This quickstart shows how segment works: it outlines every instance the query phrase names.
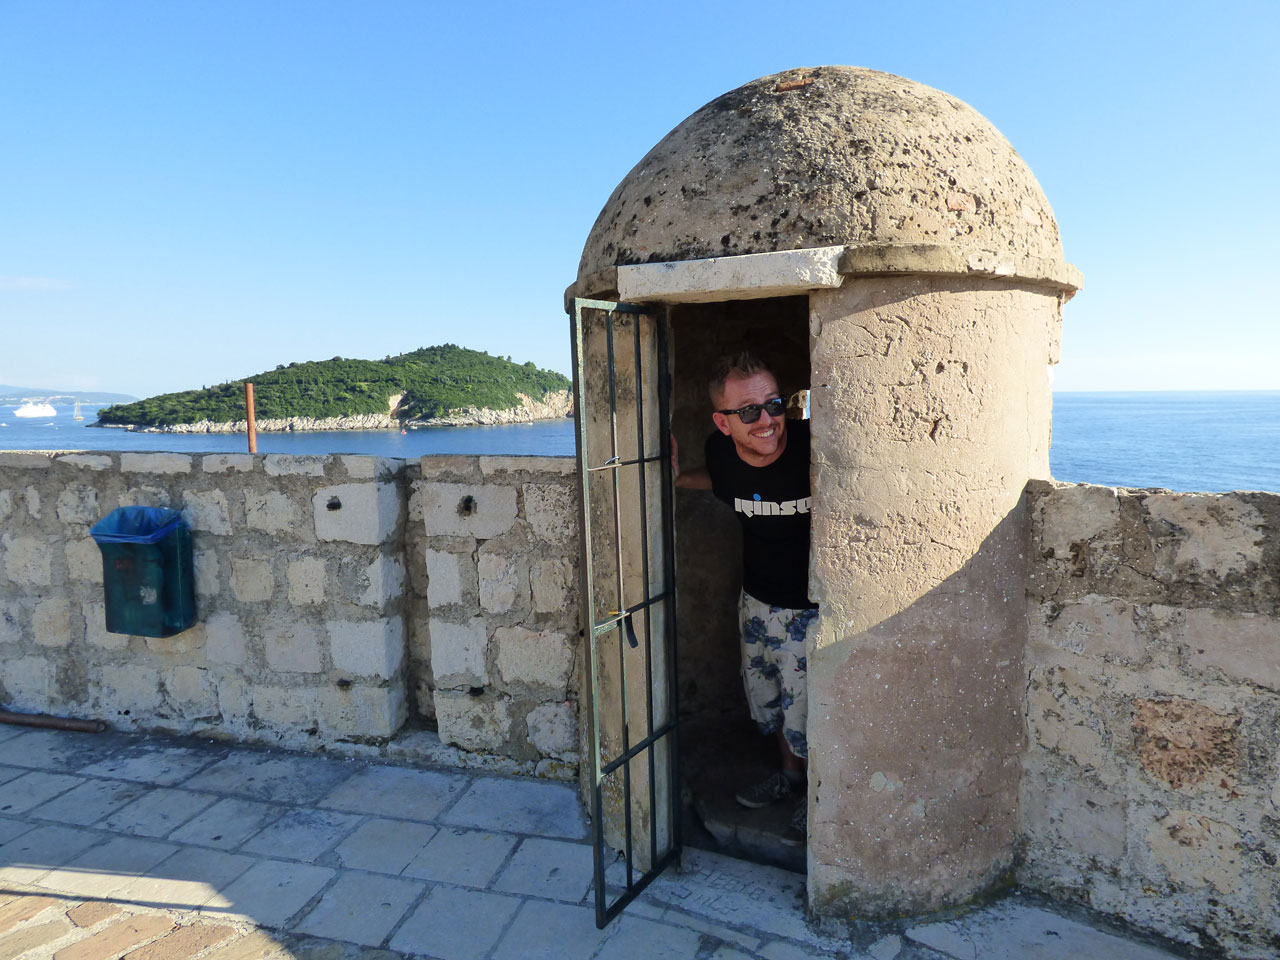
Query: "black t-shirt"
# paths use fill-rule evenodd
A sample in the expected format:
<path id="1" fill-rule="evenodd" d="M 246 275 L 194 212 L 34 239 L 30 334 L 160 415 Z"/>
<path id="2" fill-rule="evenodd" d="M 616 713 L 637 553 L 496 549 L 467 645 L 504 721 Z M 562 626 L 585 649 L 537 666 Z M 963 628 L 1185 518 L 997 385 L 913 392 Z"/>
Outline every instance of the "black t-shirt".
<path id="1" fill-rule="evenodd" d="M 807 596 L 810 541 L 810 438 L 808 421 L 787 420 L 787 443 L 780 458 L 765 467 L 750 466 L 738 456 L 732 438 L 716 431 L 706 441 L 706 462 L 715 496 L 734 509 L 743 532 L 743 590 L 756 599 L 774 606 L 798 609 L 817 607 Z"/>

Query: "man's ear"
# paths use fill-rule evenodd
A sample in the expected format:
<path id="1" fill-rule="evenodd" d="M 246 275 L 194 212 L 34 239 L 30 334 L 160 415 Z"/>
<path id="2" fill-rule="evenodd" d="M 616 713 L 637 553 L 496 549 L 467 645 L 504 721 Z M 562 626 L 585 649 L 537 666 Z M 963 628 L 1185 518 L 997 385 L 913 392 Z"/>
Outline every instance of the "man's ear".
<path id="1" fill-rule="evenodd" d="M 724 414 L 715 411 L 712 415 L 713 422 L 722 434 L 727 436 L 731 435 L 731 430 L 729 424 L 728 417 Z"/>

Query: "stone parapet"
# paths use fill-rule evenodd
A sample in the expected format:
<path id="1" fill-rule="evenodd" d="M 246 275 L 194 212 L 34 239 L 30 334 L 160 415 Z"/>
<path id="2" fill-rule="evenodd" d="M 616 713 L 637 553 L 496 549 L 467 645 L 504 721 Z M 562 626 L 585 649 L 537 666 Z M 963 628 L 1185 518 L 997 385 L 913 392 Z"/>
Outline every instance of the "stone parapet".
<path id="1" fill-rule="evenodd" d="M 1280 495 L 1261 493 L 1193 494 L 1035 483 L 1027 490 L 1032 564 L 1028 589 L 1027 734 L 1020 802 L 1021 882 L 1062 899 L 1074 900 L 1184 943 L 1234 956 L 1270 956 L 1280 938 L 1280 888 L 1275 867 L 1280 854 L 1280 626 Z"/>

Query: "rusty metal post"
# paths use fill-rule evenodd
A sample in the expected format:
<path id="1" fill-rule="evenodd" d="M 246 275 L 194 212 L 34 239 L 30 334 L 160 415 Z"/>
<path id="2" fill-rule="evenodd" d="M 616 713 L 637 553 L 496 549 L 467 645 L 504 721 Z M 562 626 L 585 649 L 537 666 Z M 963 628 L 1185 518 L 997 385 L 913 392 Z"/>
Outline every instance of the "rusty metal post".
<path id="1" fill-rule="evenodd" d="M 245 397 L 247 416 L 248 453 L 257 453 L 256 422 L 254 396 L 254 385 L 250 382 L 245 382 Z"/>

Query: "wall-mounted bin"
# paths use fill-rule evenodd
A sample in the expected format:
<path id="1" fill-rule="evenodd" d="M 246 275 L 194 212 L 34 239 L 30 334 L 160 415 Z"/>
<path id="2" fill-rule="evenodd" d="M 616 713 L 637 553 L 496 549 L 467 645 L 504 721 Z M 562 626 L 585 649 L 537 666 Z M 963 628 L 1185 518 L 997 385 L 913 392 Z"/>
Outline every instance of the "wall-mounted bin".
<path id="1" fill-rule="evenodd" d="M 194 571 L 190 530 L 177 511 L 150 507 L 120 507 L 101 520 L 89 531 L 102 552 L 104 577 L 106 628 L 108 632 L 153 637 L 168 637 L 190 628 L 195 622 Z"/>

